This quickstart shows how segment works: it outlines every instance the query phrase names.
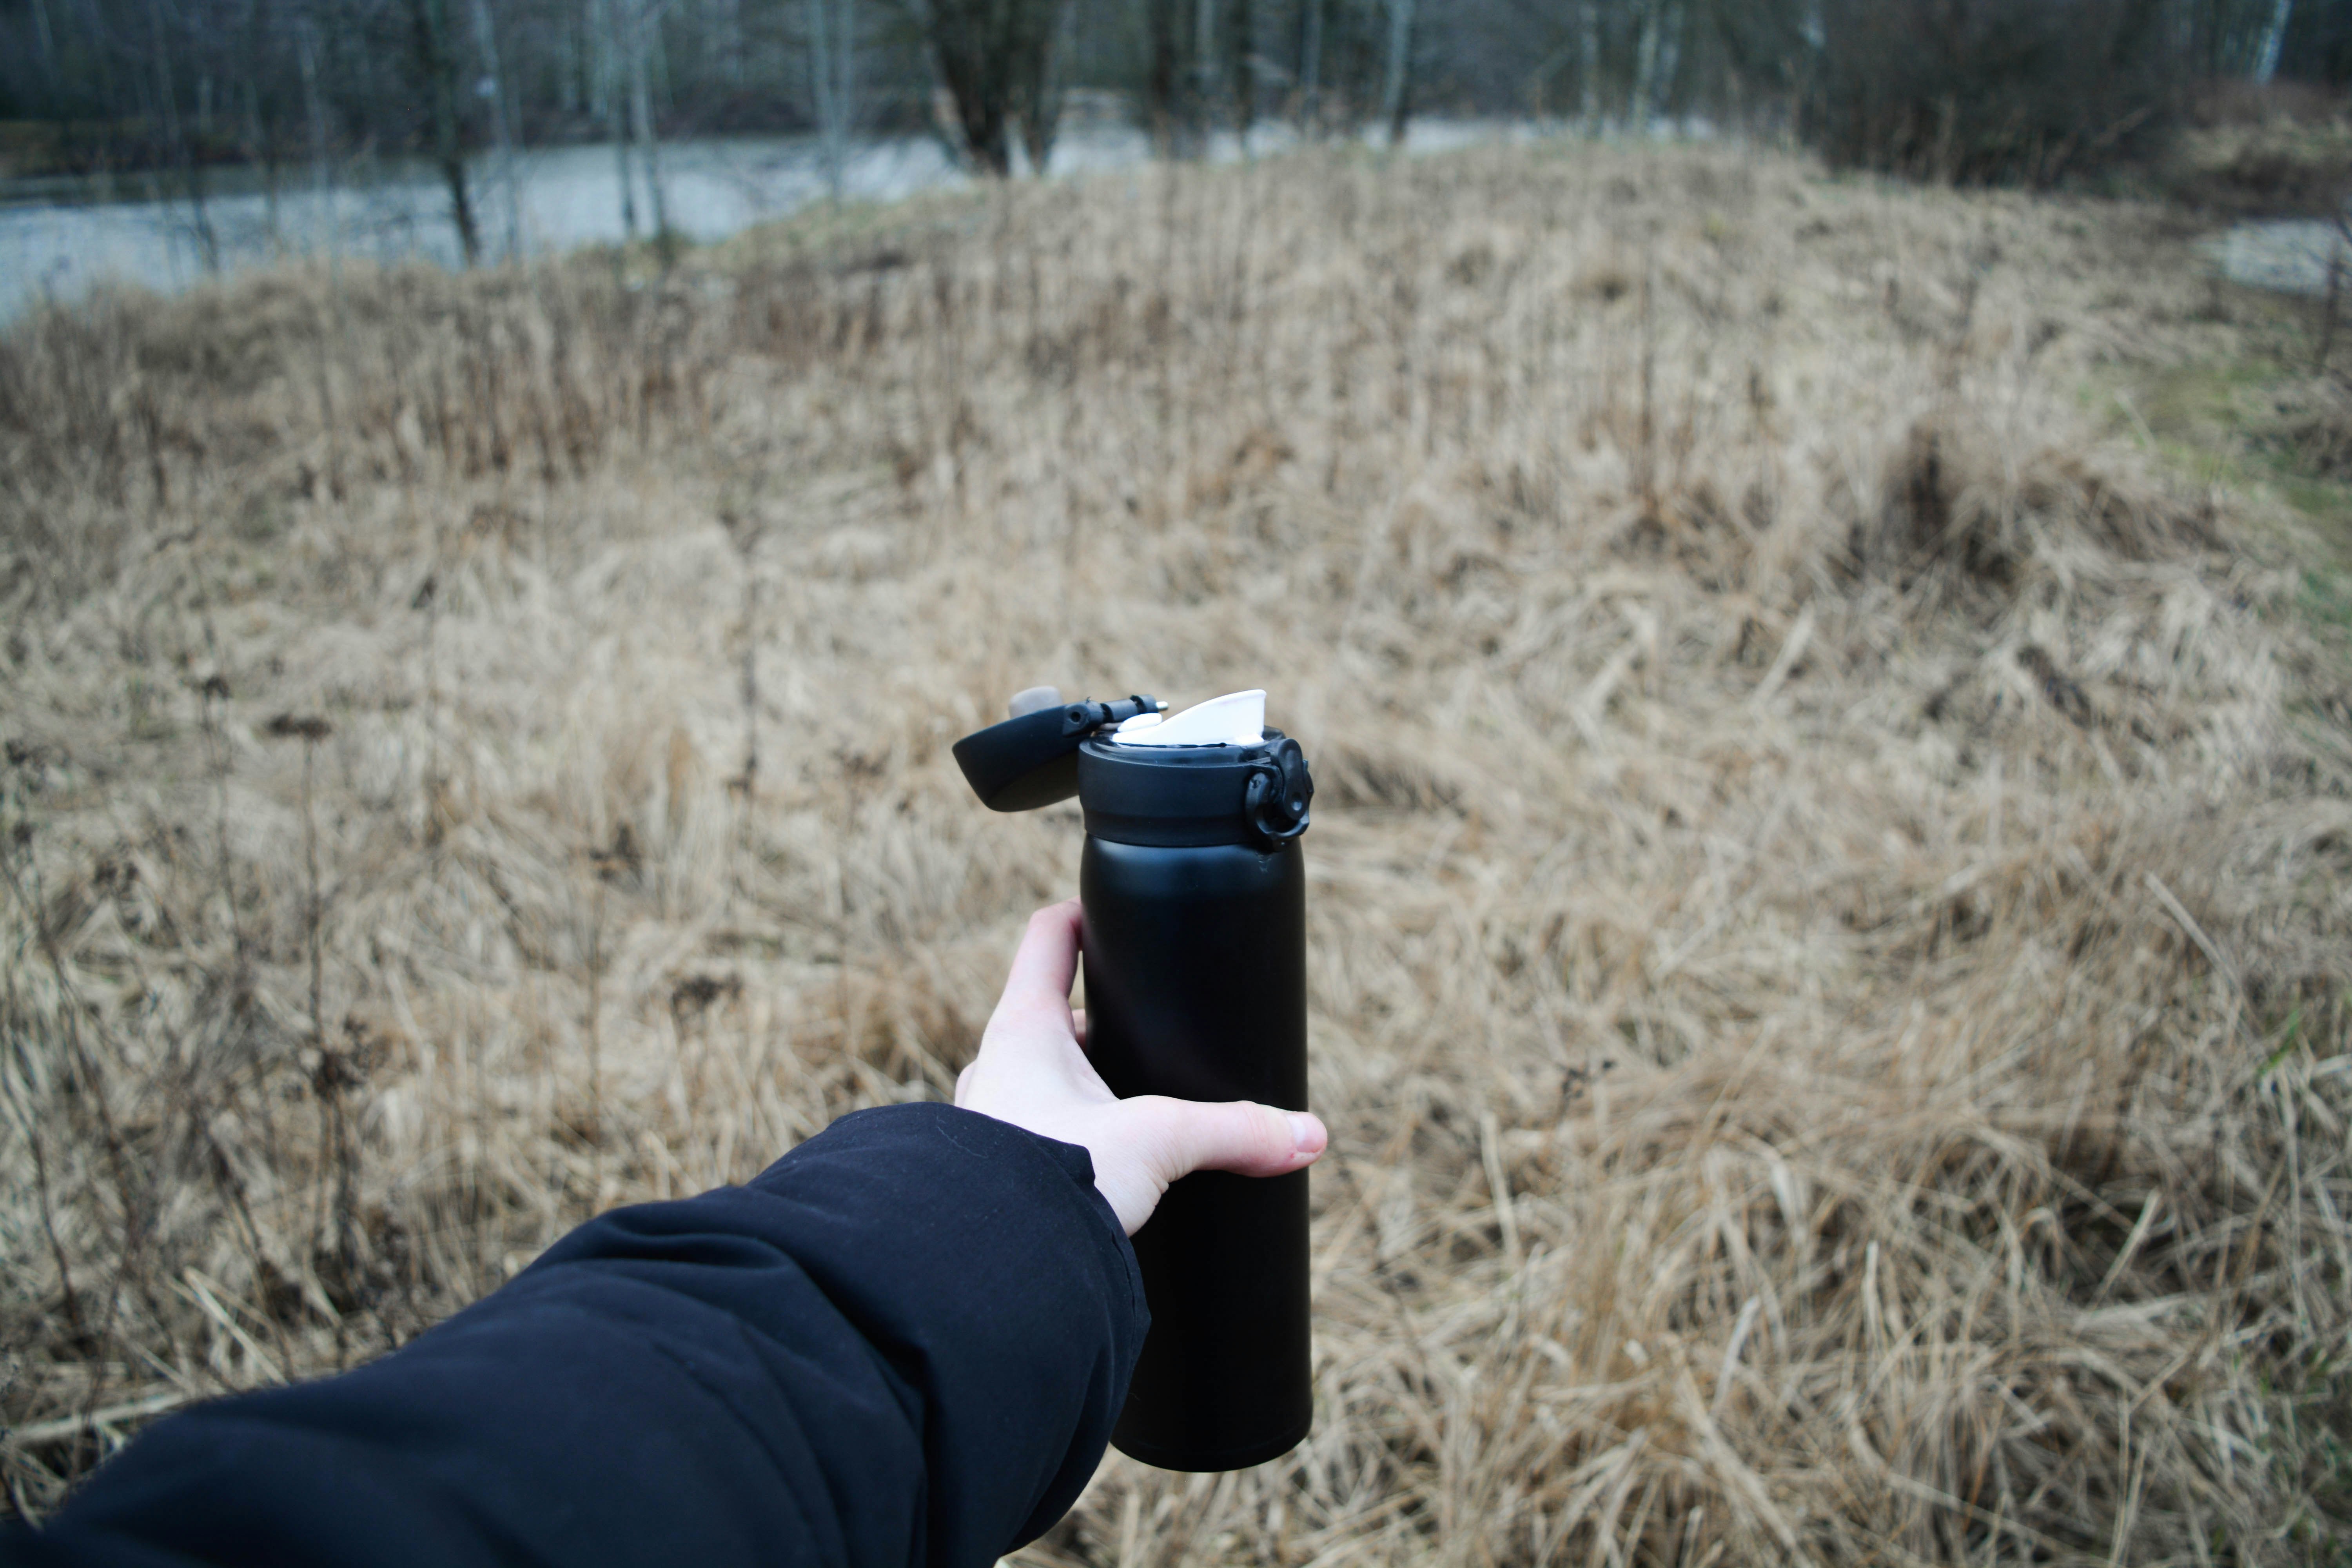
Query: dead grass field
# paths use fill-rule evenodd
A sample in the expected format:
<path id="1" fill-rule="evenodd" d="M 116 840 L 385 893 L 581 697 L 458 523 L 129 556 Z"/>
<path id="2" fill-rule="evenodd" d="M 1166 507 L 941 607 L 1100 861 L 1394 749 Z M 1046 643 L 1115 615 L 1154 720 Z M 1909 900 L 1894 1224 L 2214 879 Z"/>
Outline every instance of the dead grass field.
<path id="1" fill-rule="evenodd" d="M 522 275 L 292 274 L 30 320 L 0 338 L 0 1453 L 13 1505 L 32 1514 L 153 1411 L 367 1356 L 493 1287 L 589 1212 L 742 1178 L 852 1106 L 948 1093 L 1027 910 L 1075 886 L 1076 811 L 994 818 L 968 797 L 946 746 L 1030 682 L 1188 700 L 1264 683 L 1321 784 L 1309 855 L 1315 1098 L 1336 1139 L 1315 1180 L 1318 1425 L 1291 1458 L 1230 1478 L 1175 1478 L 1113 1458 L 1033 1564 L 2340 1562 L 2351 1508 L 2352 685 L 2297 604 L 2318 546 L 2260 494 L 2157 470 L 2096 386 L 2110 368 L 2222 352 L 2232 310 L 2156 210 L 1837 184 L 1762 153 L 1575 148 L 1484 151 L 1394 165 L 1340 153 L 1006 189 L 751 237 L 625 286 L 595 259 Z"/>

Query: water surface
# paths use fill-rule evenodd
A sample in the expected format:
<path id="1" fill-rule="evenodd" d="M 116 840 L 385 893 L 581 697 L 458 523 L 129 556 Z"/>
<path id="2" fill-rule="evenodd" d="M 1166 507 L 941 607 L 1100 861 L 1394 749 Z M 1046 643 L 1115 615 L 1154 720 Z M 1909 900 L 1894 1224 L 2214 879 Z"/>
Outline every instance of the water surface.
<path id="1" fill-rule="evenodd" d="M 0 183 L 0 321 L 41 300 L 71 301 L 104 281 L 176 292 L 207 274 L 207 260 L 190 204 L 144 176 L 107 185 L 51 180 Z M 324 188 L 299 166 L 283 170 L 275 194 L 250 169 L 215 172 L 205 211 L 224 271 L 329 253 L 387 261 L 423 258 L 453 267 L 461 259 L 445 184 L 421 161 L 342 167 Z M 511 183 L 494 154 L 473 159 L 470 187 L 485 258 L 558 252 L 625 237 L 615 149 L 606 144 L 526 151 L 517 156 Z M 667 221 L 696 241 L 715 241 L 823 198 L 830 188 L 816 139 L 804 136 L 688 140 L 664 143 L 660 150 Z M 854 200 L 890 200 L 969 180 L 936 139 L 912 136 L 861 139 L 853 144 L 844 170 L 844 194 Z M 1148 136 L 1113 118 L 1099 117 L 1069 127 L 1057 142 L 1051 169 L 1055 176 L 1140 163 L 1151 155 Z M 1408 151 L 1432 152 L 1525 132 L 1496 122 L 1430 120 L 1412 124 Z M 1249 153 L 1274 152 L 1297 141 L 1286 126 L 1254 132 Z M 652 196 L 640 167 L 634 183 L 637 232 L 651 232 Z M 1235 159 L 1244 150 L 1228 135 L 1210 147 L 1212 158 Z"/>
<path id="2" fill-rule="evenodd" d="M 2316 297 L 2327 292 L 2331 266 L 2342 275 L 2343 283 L 2352 284 L 2352 260 L 2338 226 L 2326 220 L 2276 220 L 2239 224 L 2210 243 L 2210 249 L 2226 277 L 2242 285 Z"/>

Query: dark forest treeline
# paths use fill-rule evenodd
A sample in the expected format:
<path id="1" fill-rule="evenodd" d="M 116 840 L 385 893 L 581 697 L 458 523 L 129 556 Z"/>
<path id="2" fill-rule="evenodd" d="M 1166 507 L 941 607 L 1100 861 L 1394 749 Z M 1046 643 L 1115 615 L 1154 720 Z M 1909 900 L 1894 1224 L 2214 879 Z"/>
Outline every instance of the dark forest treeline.
<path id="1" fill-rule="evenodd" d="M 1276 116 L 1314 130 L 1402 129 L 1412 114 L 1432 110 L 1550 116 L 1622 126 L 1681 116 L 1795 128 L 1837 162 L 1944 178 L 2050 180 L 2159 133 L 2199 83 L 2294 79 L 2339 86 L 2352 74 L 2352 0 L 0 0 L 0 152 L 19 172 L 103 167 L 161 171 L 200 205 L 208 167 L 234 161 L 296 179 L 357 153 L 423 155 L 442 168 L 466 252 L 482 245 L 475 153 L 600 138 L 656 175 L 662 139 L 684 134 L 814 129 L 836 160 L 852 134 L 882 130 L 935 129 L 977 168 L 996 174 L 1048 158 L 1070 89 L 1125 93 L 1170 153 Z"/>

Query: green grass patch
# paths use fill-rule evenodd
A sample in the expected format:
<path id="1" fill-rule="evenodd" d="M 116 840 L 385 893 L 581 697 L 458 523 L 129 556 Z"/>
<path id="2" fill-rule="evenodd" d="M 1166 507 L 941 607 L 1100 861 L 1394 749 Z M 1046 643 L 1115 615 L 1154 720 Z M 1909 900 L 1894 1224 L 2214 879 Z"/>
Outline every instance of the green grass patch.
<path id="1" fill-rule="evenodd" d="M 2274 502 L 2286 516 L 2284 536 L 2263 542 L 2301 569 L 2294 611 L 2352 661 L 2352 480 L 2326 456 L 2352 438 L 2324 423 L 2351 404 L 2325 377 L 2309 361 L 2312 323 L 2302 303 L 2248 295 L 2233 300 L 2237 351 L 2164 364 L 2129 367 L 2088 393 L 2113 399 L 2120 427 L 2179 477 L 2197 486 L 2216 485 Z M 2347 322 L 2342 358 L 2352 363 L 2352 322 Z"/>

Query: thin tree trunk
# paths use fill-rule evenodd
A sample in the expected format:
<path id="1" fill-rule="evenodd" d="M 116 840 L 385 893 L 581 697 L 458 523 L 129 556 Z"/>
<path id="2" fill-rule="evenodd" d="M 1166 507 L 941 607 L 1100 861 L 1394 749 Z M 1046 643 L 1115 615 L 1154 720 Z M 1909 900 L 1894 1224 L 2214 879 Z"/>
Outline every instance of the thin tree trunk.
<path id="1" fill-rule="evenodd" d="M 1227 31 L 1230 37 L 1230 72 L 1236 130 L 1244 155 L 1247 152 L 1248 138 L 1255 122 L 1256 88 L 1252 50 L 1255 30 L 1253 0 L 1228 0 Z"/>
<path id="2" fill-rule="evenodd" d="M 625 242 L 634 242 L 637 236 L 638 226 L 635 205 L 634 171 L 629 141 L 629 116 L 615 112 L 610 116 L 616 163 L 616 177 L 619 193 Z"/>
<path id="3" fill-rule="evenodd" d="M 35 20 L 37 45 L 45 79 L 54 94 L 58 85 L 55 43 L 47 0 L 34 0 L 33 8 Z"/>
<path id="4" fill-rule="evenodd" d="M 705 0 L 700 25 L 696 30 L 701 39 L 701 64 L 706 73 L 731 87 L 740 87 L 743 79 L 742 42 L 740 35 L 740 9 L 738 0 Z"/>
<path id="5" fill-rule="evenodd" d="M 283 257 L 285 246 L 279 199 L 279 168 L 275 138 L 265 132 L 258 107 L 257 89 L 250 75 L 244 80 L 242 151 L 247 163 L 262 170 L 266 227 L 273 257 Z"/>
<path id="6" fill-rule="evenodd" d="M 2293 0 L 2275 0 L 2271 17 L 2263 34 L 2252 74 L 2252 80 L 2259 84 L 2267 84 L 2273 79 L 2292 12 Z"/>
<path id="7" fill-rule="evenodd" d="M 328 122 L 319 82 L 316 26 L 309 15 L 297 17 L 298 60 L 304 90 L 310 146 L 314 198 L 323 207 L 329 276 L 328 297 L 331 305 L 331 332 L 324 322 L 317 339 L 316 372 L 322 426 L 327 437 L 327 482 L 329 494 L 340 499 L 343 490 L 340 437 L 330 363 L 330 341 L 341 342 L 343 316 L 340 268 L 340 206 L 328 153 Z"/>
<path id="8" fill-rule="evenodd" d="M 1600 112 L 1600 74 L 1598 0 L 1581 0 L 1579 15 L 1581 77 L 1580 93 L 1580 112 L 1588 136 L 1598 132 Z"/>
<path id="9" fill-rule="evenodd" d="M 70 131 L 70 106 L 58 68 L 52 20 L 49 12 L 49 0 L 33 0 L 37 48 L 39 58 L 42 80 L 47 90 L 46 106 L 55 114 L 61 145 L 67 141 Z"/>
<path id="10" fill-rule="evenodd" d="M 107 102 L 120 102 L 120 83 L 117 72 L 117 56 L 121 53 L 127 61 L 132 58 L 129 52 L 100 47 L 94 54 L 100 99 Z M 105 19 L 99 10 L 95 0 L 79 0 L 80 30 L 87 38 L 104 39 L 109 36 Z M 137 70 L 134 64 L 132 68 L 134 87 L 145 79 L 144 74 Z"/>
<path id="11" fill-rule="evenodd" d="M 631 56 L 631 102 L 636 134 L 642 147 L 652 214 L 654 237 L 667 259 L 674 238 L 667 215 L 666 197 L 659 160 L 660 139 L 652 109 L 649 35 L 656 19 L 648 16 L 640 27 Z"/>
<path id="12" fill-rule="evenodd" d="M 1318 129 L 1321 56 L 1323 46 L 1325 0 L 1304 0 L 1298 77 L 1300 87 L 1299 111 L 1302 129 L 1311 136 Z"/>
<path id="13" fill-rule="evenodd" d="M 1219 74 L 1216 64 L 1215 39 L 1216 0 L 1195 0 L 1195 22 L 1192 65 L 1192 92 L 1195 113 L 1204 138 L 1213 127 L 1213 108 Z"/>
<path id="14" fill-rule="evenodd" d="M 675 105 L 676 97 L 672 83 L 668 52 L 668 37 L 656 15 L 649 15 L 646 31 L 646 58 L 650 89 L 651 123 L 658 127 L 661 115 Z M 667 0 L 655 0 L 650 11 L 656 14 L 666 13 L 668 8 Z"/>
<path id="15" fill-rule="evenodd" d="M 1685 8 L 1680 0 L 1669 0 L 1647 110 L 1650 120 L 1654 122 L 1664 115 L 1671 99 L 1679 68 L 1685 18 Z"/>
<path id="16" fill-rule="evenodd" d="M 242 89 L 243 151 L 247 163 L 260 165 L 264 170 L 273 241 L 278 235 L 275 137 L 265 124 L 259 105 L 258 73 L 272 31 L 268 0 L 247 0 L 243 9 L 245 45 L 241 68 L 231 79 L 231 94 Z"/>
<path id="17" fill-rule="evenodd" d="M 450 192 L 452 222 L 457 231 L 465 265 L 470 267 L 479 262 L 480 244 L 465 163 L 458 104 L 457 61 L 442 0 L 410 0 L 415 45 L 432 100 L 435 161 Z"/>
<path id="18" fill-rule="evenodd" d="M 584 0 L 579 22 L 581 48 L 581 87 L 588 111 L 601 122 L 608 121 L 610 113 L 609 83 L 612 73 L 613 37 L 609 14 L 610 0 Z"/>
<path id="19" fill-rule="evenodd" d="M 319 85 L 315 27 L 308 16 L 299 19 L 297 31 L 298 61 L 302 82 L 310 145 L 314 204 L 320 209 L 318 220 L 324 224 L 328 254 L 331 259 L 339 250 L 339 211 L 327 150 L 328 130 L 324 106 Z"/>
<path id="20" fill-rule="evenodd" d="M 148 0 L 156 88 L 159 97 L 165 136 L 178 168 L 205 269 L 217 273 L 220 264 L 218 239 L 206 209 L 205 182 L 200 160 L 191 146 L 179 115 L 172 73 L 169 37 L 161 0 Z"/>
<path id="21" fill-rule="evenodd" d="M 2336 229 L 2329 253 L 2322 329 L 2315 356 L 2314 369 L 2316 374 L 2326 374 L 2337 329 L 2346 260 L 2348 250 L 2352 250 L 2352 216 L 2339 213 L 2335 221 Z"/>
<path id="22" fill-rule="evenodd" d="M 1652 100 L 1659 49 L 1661 0 L 1645 0 L 1636 53 L 1635 73 L 1626 104 L 1626 117 L 1630 129 L 1636 134 L 1646 134 L 1652 112 Z"/>
<path id="23" fill-rule="evenodd" d="M 1388 0 L 1389 24 L 1382 111 L 1391 147 L 1400 146 L 1404 139 L 1410 110 L 1411 68 L 1416 0 Z"/>
<path id="24" fill-rule="evenodd" d="M 841 149 L 838 157 L 844 170 L 843 178 L 845 184 L 849 140 L 857 123 L 858 65 L 858 20 L 856 0 L 835 0 L 839 7 L 834 30 L 835 56 L 837 68 L 834 97 L 837 123 L 835 133 Z"/>
<path id="25" fill-rule="evenodd" d="M 1156 151 L 1164 158 L 1177 153 L 1177 89 L 1180 68 L 1176 0 L 1144 0 L 1150 37 L 1150 62 L 1146 86 L 1147 117 L 1150 124 Z"/>
<path id="26" fill-rule="evenodd" d="M 635 172 L 631 143 L 633 118 L 627 111 L 624 79 L 630 30 L 622 20 L 622 8 L 630 0 L 590 0 L 592 30 L 598 41 L 598 67 L 595 76 L 599 110 L 613 137 L 625 244 L 634 243 L 638 234 Z"/>
<path id="27" fill-rule="evenodd" d="M 820 151 L 831 199 L 837 204 L 844 195 L 842 109 L 836 100 L 837 77 L 833 50 L 833 0 L 804 0 L 811 41 L 811 72 L 819 136 Z"/>
<path id="28" fill-rule="evenodd" d="M 582 106 L 585 71 L 580 28 L 572 19 L 567 18 L 562 26 L 555 30 L 553 82 L 556 106 L 566 116 L 578 112 Z"/>
<path id="29" fill-rule="evenodd" d="M 1057 134 L 1064 97 L 1063 65 L 1071 53 L 1076 15 L 1075 0 L 1026 0 L 1023 26 L 1013 35 L 1017 89 L 1014 101 L 1019 110 L 1024 145 L 1034 178 L 1045 176 Z"/>
<path id="30" fill-rule="evenodd" d="M 506 211 L 506 257 L 511 260 L 520 254 L 520 198 L 509 86 L 502 68 L 494 23 L 487 0 L 471 0 L 470 9 L 477 47 L 492 91 L 490 96 L 496 158 Z"/>

